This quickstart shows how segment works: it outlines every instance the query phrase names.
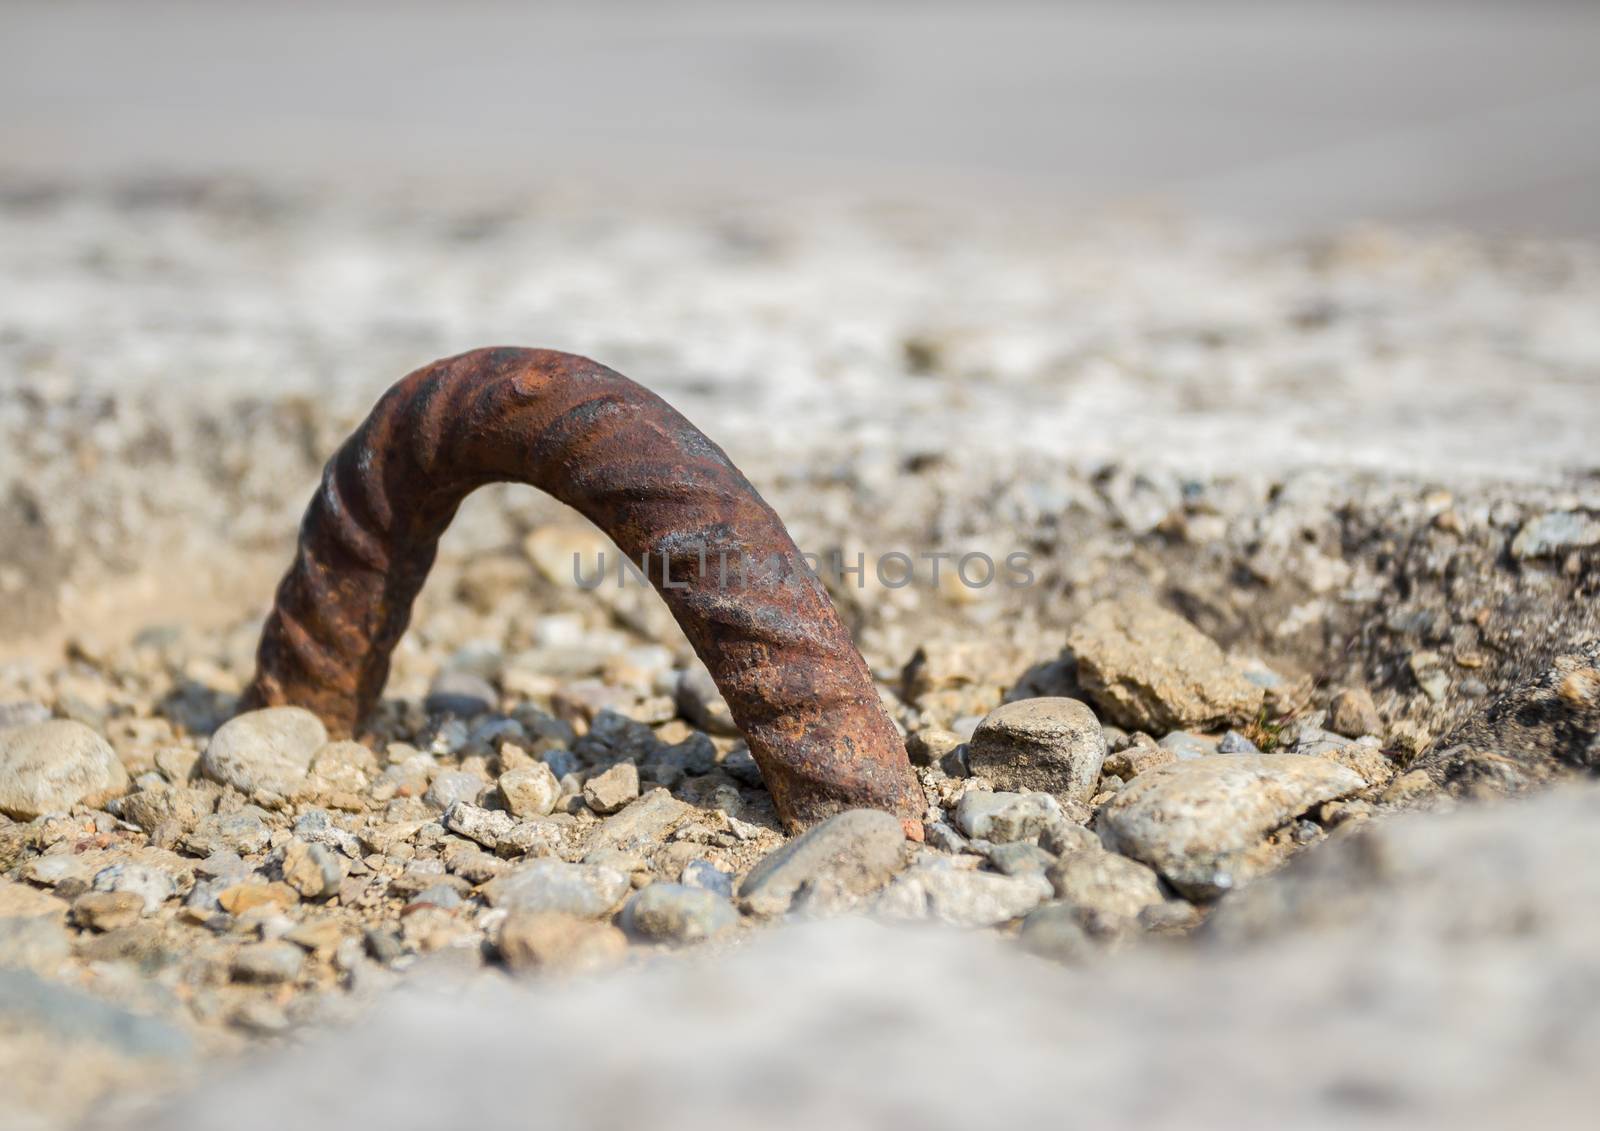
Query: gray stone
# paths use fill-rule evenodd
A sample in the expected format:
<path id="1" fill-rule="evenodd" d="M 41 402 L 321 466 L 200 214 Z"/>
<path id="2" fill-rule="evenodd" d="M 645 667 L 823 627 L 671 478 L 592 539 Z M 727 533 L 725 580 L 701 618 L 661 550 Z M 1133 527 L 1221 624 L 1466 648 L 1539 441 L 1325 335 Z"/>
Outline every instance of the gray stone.
<path id="1" fill-rule="evenodd" d="M 1096 826 L 1106 847 L 1147 863 L 1187 896 L 1200 899 L 1214 898 L 1248 880 L 1261 866 L 1251 855 L 1269 832 L 1321 802 L 1342 798 L 1363 789 L 1366 783 L 1356 772 L 1330 761 L 1290 754 L 1220 755 L 1156 768 L 1132 780 L 1100 810 Z"/>
<path id="2" fill-rule="evenodd" d="M 0 730 L 0 813 L 25 822 L 48 813 L 65 813 L 79 803 L 97 807 L 128 790 L 128 774 L 105 739 L 83 723 L 67 720 L 51 720 Z"/>
<path id="3" fill-rule="evenodd" d="M 684 865 L 680 877 L 680 882 L 688 886 L 699 888 L 716 893 L 726 899 L 732 899 L 734 888 L 734 876 L 706 859 L 693 859 Z"/>
<path id="4" fill-rule="evenodd" d="M 447 669 L 438 673 L 433 680 L 424 702 L 424 708 L 430 714 L 447 714 L 469 719 L 486 713 L 493 709 L 498 699 L 498 694 L 494 687 L 479 675 L 466 671 Z"/>
<path id="5" fill-rule="evenodd" d="M 1236 730 L 1230 729 L 1221 737 L 1216 748 L 1218 754 L 1233 754 L 1260 753 L 1259 749 L 1255 743 Z"/>
<path id="6" fill-rule="evenodd" d="M 318 900 L 329 898 L 338 893 L 347 871 L 344 861 L 324 845 L 309 843 L 296 839 L 284 846 L 281 868 L 284 881 L 305 899 Z"/>
<path id="7" fill-rule="evenodd" d="M 443 825 L 451 831 L 468 838 L 492 850 L 497 849 L 501 842 L 510 836 L 517 822 L 511 814 L 500 810 L 489 810 L 464 801 L 456 801 L 443 814 Z"/>
<path id="8" fill-rule="evenodd" d="M 285 941 L 269 941 L 242 946 L 235 954 L 230 965 L 231 976 L 237 981 L 258 984 L 275 984 L 294 981 L 298 978 L 304 965 L 305 955 L 300 947 Z"/>
<path id="9" fill-rule="evenodd" d="M 1067 904 L 1052 902 L 1038 907 L 1026 916 L 1018 933 L 1018 941 L 1024 950 L 1037 956 L 1065 963 L 1081 963 L 1094 956 L 1097 948 L 1082 924 L 1077 909 Z"/>
<path id="10" fill-rule="evenodd" d="M 270 831 L 259 810 L 248 808 L 234 813 L 209 815 L 203 818 L 182 839 L 183 848 L 195 855 L 204 857 L 219 852 L 231 852 L 242 856 L 262 852 L 270 842 Z"/>
<path id="11" fill-rule="evenodd" d="M 1105 601 L 1091 608 L 1071 630 L 1067 646 L 1077 659 L 1077 676 L 1082 687 L 1110 721 L 1126 728 L 1160 734 L 1183 728 L 1203 728 L 1252 722 L 1262 706 L 1264 691 L 1230 663 L 1215 642 L 1179 616 L 1146 599 L 1129 597 Z"/>
<path id="12" fill-rule="evenodd" d="M 1082 923 L 1094 934 L 1131 925 L 1144 908 L 1166 902 L 1158 878 L 1150 868 L 1124 856 L 1103 852 L 1085 852 L 1063 857 L 1048 870 L 1047 877 L 1058 899 L 1076 910 Z"/>
<path id="13" fill-rule="evenodd" d="M 883 886 L 904 864 L 905 833 L 897 817 L 879 810 L 852 810 L 833 816 L 764 857 L 744 878 L 739 887 L 740 909 L 758 916 L 774 916 L 789 912 L 800 899 L 815 913 L 828 913 L 846 908 Z"/>
<path id="14" fill-rule="evenodd" d="M 608 915 L 631 889 L 630 876 L 611 868 L 592 864 L 576 864 L 545 858 L 523 863 L 484 885 L 483 894 L 492 906 L 516 911 L 555 912 L 591 919 Z"/>
<path id="15" fill-rule="evenodd" d="M 988 927 L 1020 918 L 1052 895 L 1050 881 L 1038 873 L 1010 876 L 972 870 L 963 870 L 948 865 L 940 866 L 924 865 L 913 869 L 896 878 L 874 901 L 874 915 L 890 921 L 915 921 L 932 920 L 959 927 Z"/>
<path id="16" fill-rule="evenodd" d="M 713 938 L 734 928 L 738 922 L 738 914 L 727 898 L 712 891 L 680 884 L 654 883 L 638 891 L 623 908 L 621 925 L 628 934 L 653 942 L 682 945 Z"/>
<path id="17" fill-rule="evenodd" d="M 590 843 L 593 847 L 609 847 L 633 853 L 651 850 L 665 840 L 677 826 L 695 811 L 693 807 L 674 797 L 666 789 L 656 789 L 606 819 L 592 837 Z"/>
<path id="18" fill-rule="evenodd" d="M 1557 511 L 1541 515 L 1524 524 L 1512 542 L 1511 551 L 1516 558 L 1526 559 L 1561 556 L 1574 550 L 1600 545 L 1600 520 L 1588 513 L 1575 511 Z"/>
<path id="19" fill-rule="evenodd" d="M 1045 874 L 1057 858 L 1037 845 L 1026 843 L 992 844 L 986 851 L 986 856 L 992 866 L 1002 874 L 1009 876 L 1032 874 Z"/>
<path id="20" fill-rule="evenodd" d="M 1216 740 L 1203 736 L 1180 730 L 1165 734 L 1158 744 L 1158 749 L 1168 751 L 1176 760 L 1183 761 L 1212 756 L 1218 753 L 1218 744 Z"/>
<path id="21" fill-rule="evenodd" d="M 425 803 L 443 812 L 458 801 L 473 805 L 478 804 L 489 784 L 479 775 L 461 771 L 447 771 L 437 774 L 422 798 Z"/>
<path id="22" fill-rule="evenodd" d="M 113 864 L 97 872 L 93 878 L 92 887 L 94 891 L 130 893 L 138 897 L 141 901 L 145 914 L 154 914 L 164 902 L 176 895 L 178 886 L 174 876 L 162 869 L 143 864 L 130 862 Z"/>
<path id="23" fill-rule="evenodd" d="M 585 803 L 598 814 L 608 815 L 618 811 L 639 797 L 640 787 L 638 768 L 632 762 L 620 762 L 603 772 L 588 779 L 583 786 L 583 795 Z"/>
<path id="24" fill-rule="evenodd" d="M 192 1055 L 191 1041 L 181 1030 L 165 1022 L 112 1005 L 102 999 L 34 976 L 26 971 L 0 966 L 0 1027 L 18 1026 L 40 1038 L 97 1045 L 140 1058 L 180 1059 Z"/>
<path id="25" fill-rule="evenodd" d="M 991 792 L 979 790 L 968 790 L 958 802 L 955 813 L 956 825 L 969 837 L 1001 843 L 1036 839 L 1046 827 L 1064 819 L 1060 805 L 1050 793 Z"/>
<path id="26" fill-rule="evenodd" d="M 515 816 L 523 818 L 541 817 L 551 813 L 561 793 L 561 789 L 558 778 L 547 763 L 540 762 L 509 770 L 498 778 L 499 788 L 509 810 Z"/>
<path id="27" fill-rule="evenodd" d="M 1021 700 L 1001 706 L 986 716 L 974 731 L 967 747 L 967 762 L 971 772 L 993 783 L 998 789 L 1042 791 L 1085 802 L 1094 794 L 1107 750 L 1100 723 L 1089 706 L 1075 699 L 1047 697 Z"/>
<path id="28" fill-rule="evenodd" d="M 272 707 L 240 714 L 214 732 L 199 761 L 201 774 L 248 794 L 261 790 L 291 798 L 306 780 L 313 757 L 328 741 L 326 729 L 316 715 L 300 707 Z"/>

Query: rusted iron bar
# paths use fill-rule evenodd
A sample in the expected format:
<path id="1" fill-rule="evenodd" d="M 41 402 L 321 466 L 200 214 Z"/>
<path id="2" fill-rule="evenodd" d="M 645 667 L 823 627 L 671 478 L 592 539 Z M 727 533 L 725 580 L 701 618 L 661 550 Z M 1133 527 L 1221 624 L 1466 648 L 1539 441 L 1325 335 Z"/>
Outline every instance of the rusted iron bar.
<path id="1" fill-rule="evenodd" d="M 718 447 L 660 398 L 606 367 L 573 354 L 493 347 L 439 361 L 406 377 L 391 389 L 331 459 L 302 522 L 296 558 L 281 584 L 259 646 L 257 674 L 245 697 L 246 706 L 296 704 L 315 711 L 336 734 L 351 734 L 376 704 L 413 603 L 435 559 L 438 541 L 466 494 L 493 481 L 527 482 L 572 506 L 602 529 L 634 563 L 649 558 L 651 578 L 725 697 L 787 827 L 801 829 L 845 808 L 874 807 L 896 813 L 919 840 L 924 802 L 902 744 L 875 691 L 869 672 L 816 576 L 803 569 L 797 549 L 777 515 Z M 758 563 L 735 582 L 702 562 Z"/>

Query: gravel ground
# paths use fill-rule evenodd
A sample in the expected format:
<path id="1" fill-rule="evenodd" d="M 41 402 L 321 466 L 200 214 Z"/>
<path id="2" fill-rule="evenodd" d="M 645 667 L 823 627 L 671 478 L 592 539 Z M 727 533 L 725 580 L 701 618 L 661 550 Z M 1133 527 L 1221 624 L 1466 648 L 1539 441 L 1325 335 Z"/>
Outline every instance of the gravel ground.
<path id="1" fill-rule="evenodd" d="M 223 1103 L 234 1121 L 515 1125 L 535 1107 L 569 1127 L 743 1119 L 762 1126 L 1058 1121 L 1169 1126 L 1572 1119 L 1593 1044 L 1590 835 L 1600 726 L 1600 468 L 1594 463 L 1600 263 L 1593 248 L 1367 228 L 1290 241 L 1135 210 L 1079 217 L 853 203 L 598 198 L 575 187 L 485 202 L 226 182 L 143 181 L 104 188 L 8 181 L 0 208 L 0 924 L 0 1063 L 21 1086 L 6 1115 L 18 1127 L 212 1125 Z M 951 572 L 898 589 L 873 575 L 829 582 L 915 761 L 928 800 L 921 846 L 881 815 L 855 812 L 789 839 L 720 700 L 657 599 L 640 589 L 579 590 L 569 562 L 600 544 L 574 514 L 525 490 L 485 490 L 453 527 L 369 734 L 341 743 L 294 709 L 235 715 L 267 599 L 322 461 L 385 385 L 431 358 L 494 341 L 592 354 L 660 391 L 730 451 L 811 551 L 1027 554 L 1032 585 L 971 587 Z"/>

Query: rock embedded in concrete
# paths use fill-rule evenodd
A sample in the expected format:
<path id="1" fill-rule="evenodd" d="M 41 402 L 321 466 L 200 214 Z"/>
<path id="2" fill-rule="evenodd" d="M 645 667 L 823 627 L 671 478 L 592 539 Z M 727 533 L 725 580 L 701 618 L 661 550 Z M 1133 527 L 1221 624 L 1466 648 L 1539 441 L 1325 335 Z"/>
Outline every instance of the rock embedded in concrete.
<path id="1" fill-rule="evenodd" d="M 318 716 L 300 707 L 272 707 L 240 714 L 222 725 L 212 736 L 199 761 L 200 772 L 213 781 L 230 786 L 248 795 L 262 790 L 286 797 L 293 796 L 308 776 L 312 759 L 328 740 L 326 729 Z"/>
<path id="2" fill-rule="evenodd" d="M 1110 721 L 1127 728 L 1161 735 L 1179 729 L 1210 729 L 1252 722 L 1262 707 L 1264 691 L 1229 662 L 1217 644 L 1186 620 L 1147 599 L 1130 597 L 1106 601 L 1094 606 L 1072 627 L 1067 646 L 1076 659 L 1079 684 Z"/>
<path id="3" fill-rule="evenodd" d="M 1107 848 L 1148 864 L 1190 899 L 1212 899 L 1248 881 L 1262 866 L 1252 855 L 1268 833 L 1318 804 L 1351 795 L 1367 785 L 1355 771 L 1327 760 L 1291 754 L 1221 755 L 1160 767 L 1132 780 L 1100 810 L 1096 826 Z"/>
<path id="4" fill-rule="evenodd" d="M 107 741 L 84 723 L 64 719 L 32 723 L 0 730 L 0 813 L 21 821 L 29 821 L 49 813 L 66 813 L 77 804 L 100 806 L 128 790 L 128 774 Z"/>
<path id="5" fill-rule="evenodd" d="M 967 759 L 971 771 L 1003 790 L 1048 792 L 1062 798 L 1086 802 L 1093 794 L 1106 754 L 1106 742 L 1098 719 L 1086 703 L 1059 696 L 1019 700 L 1002 706 L 989 713 L 976 728 L 968 745 Z"/>
<path id="6" fill-rule="evenodd" d="M 782 915 L 802 902 L 811 913 L 824 914 L 847 909 L 880 888 L 904 866 L 905 834 L 898 818 L 879 810 L 851 810 L 833 816 L 767 855 L 746 875 L 739 888 L 739 906 L 747 913 L 759 916 Z"/>

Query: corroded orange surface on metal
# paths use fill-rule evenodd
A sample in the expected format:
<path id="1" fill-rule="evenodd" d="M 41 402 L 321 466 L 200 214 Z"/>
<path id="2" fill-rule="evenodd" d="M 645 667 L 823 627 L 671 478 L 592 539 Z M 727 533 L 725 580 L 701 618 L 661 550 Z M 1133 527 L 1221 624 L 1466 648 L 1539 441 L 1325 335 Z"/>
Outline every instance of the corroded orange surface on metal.
<path id="1" fill-rule="evenodd" d="M 663 400 L 619 374 L 585 358 L 549 351 L 493 347 L 437 362 L 399 381 L 332 458 L 302 522 L 296 559 L 282 582 L 260 643 L 257 675 L 246 696 L 247 705 L 294 704 L 312 709 L 337 733 L 350 734 L 374 707 L 387 678 L 390 655 L 407 626 L 413 601 L 433 564 L 438 541 L 464 497 L 479 486 L 503 480 L 530 483 L 575 508 L 600 527 L 635 564 L 649 556 L 649 576 L 721 689 L 788 827 L 802 828 L 845 808 L 873 807 L 895 812 L 917 836 L 924 803 L 900 739 L 879 700 L 872 679 L 820 582 L 806 570 L 782 522 L 720 449 Z"/>

